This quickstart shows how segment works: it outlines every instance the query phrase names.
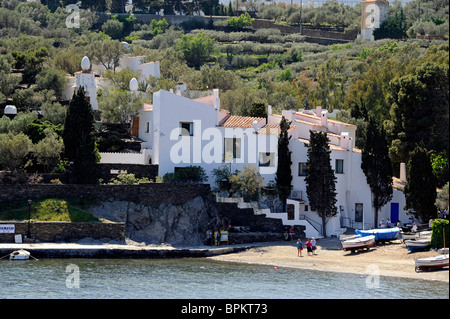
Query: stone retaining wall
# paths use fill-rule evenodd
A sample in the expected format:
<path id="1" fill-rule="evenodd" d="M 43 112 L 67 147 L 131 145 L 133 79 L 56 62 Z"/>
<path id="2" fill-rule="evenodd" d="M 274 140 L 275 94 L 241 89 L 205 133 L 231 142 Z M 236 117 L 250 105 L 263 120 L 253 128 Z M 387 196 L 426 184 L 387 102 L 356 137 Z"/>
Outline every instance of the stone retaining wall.
<path id="1" fill-rule="evenodd" d="M 326 39 L 338 41 L 352 41 L 356 38 L 355 34 L 339 32 L 325 30 L 313 29 L 309 29 L 303 26 L 302 31 L 302 35 L 309 38 L 318 39 Z M 293 26 L 277 24 L 272 21 L 264 19 L 253 19 L 252 22 L 252 28 L 257 29 L 261 29 L 272 28 L 280 30 L 284 34 L 298 34 L 300 31 L 299 27 L 293 27 Z"/>
<path id="2" fill-rule="evenodd" d="M 72 184 L 54 185 L 56 184 L 26 184 L 0 185 L 0 202 L 16 200 L 32 200 L 44 198 L 82 198 L 100 201 L 134 201 L 145 205 L 156 206 L 162 203 L 182 204 L 198 196 L 207 196 L 210 192 L 210 186 L 207 184 L 182 184 L 160 183 L 144 183 L 137 185 L 94 185 Z"/>
<path id="3" fill-rule="evenodd" d="M 119 241 L 125 239 L 125 223 L 97 223 L 81 222 L 77 223 L 65 222 L 30 222 L 30 233 L 32 238 L 36 240 L 36 242 L 75 242 L 84 238 L 90 238 L 98 240 L 107 241 L 114 240 Z M 0 234 L 0 242 L 5 243 L 15 243 L 15 235 L 21 234 L 23 240 L 29 242 L 25 237 L 28 232 L 28 222 L 1 222 L 0 224 L 15 224 L 15 233 L 5 234 L 4 233 Z"/>

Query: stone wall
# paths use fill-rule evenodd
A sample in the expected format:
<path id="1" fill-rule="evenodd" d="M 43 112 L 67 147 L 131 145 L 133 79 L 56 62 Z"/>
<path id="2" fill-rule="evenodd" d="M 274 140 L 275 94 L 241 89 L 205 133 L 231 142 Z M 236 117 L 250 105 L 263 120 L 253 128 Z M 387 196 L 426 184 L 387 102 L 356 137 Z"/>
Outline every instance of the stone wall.
<path id="1" fill-rule="evenodd" d="M 267 218 L 263 215 L 255 215 L 252 208 L 239 208 L 236 203 L 217 203 L 220 215 L 219 215 L 223 220 L 228 221 L 231 226 L 243 226 L 248 227 L 251 232 L 269 232 L 282 233 L 284 228 L 281 219 Z"/>
<path id="2" fill-rule="evenodd" d="M 198 196 L 207 196 L 210 192 L 210 186 L 207 184 L 182 184 L 160 183 L 144 183 L 137 185 L 94 185 L 72 184 L 54 185 L 56 184 L 26 184 L 0 185 L 0 202 L 4 202 L 14 200 L 32 200 L 44 198 L 82 198 L 100 201 L 132 201 L 147 205 L 154 206 L 163 203 L 182 204 Z"/>
<path id="3" fill-rule="evenodd" d="M 326 30 L 310 29 L 303 27 L 301 36 L 302 35 L 307 37 L 308 42 L 319 42 L 318 38 L 319 39 L 325 39 L 337 41 L 339 42 L 344 41 L 352 41 L 356 38 L 355 34 L 351 34 L 347 33 L 330 31 Z M 254 19 L 252 22 L 252 28 L 257 29 L 272 28 L 280 30 L 284 34 L 299 34 L 299 27 L 295 27 L 286 25 L 277 24 L 272 21 L 263 19 Z"/>
<path id="4" fill-rule="evenodd" d="M 210 19 L 210 16 L 199 16 L 177 15 L 163 15 L 163 16 L 155 14 L 134 14 L 134 15 L 139 23 L 144 23 L 149 24 L 153 19 L 158 20 L 162 20 L 163 18 L 167 20 L 169 24 L 174 25 L 178 25 L 184 22 L 194 19 L 202 20 L 206 23 L 208 23 Z M 101 25 L 103 23 L 108 19 L 111 15 L 103 13 L 97 13 L 98 19 L 97 24 Z M 212 16 L 212 21 L 219 21 L 226 20 L 230 17 L 226 16 Z M 129 14 L 123 13 L 118 13 L 119 16 L 129 17 Z"/>
<path id="5" fill-rule="evenodd" d="M 77 223 L 63 222 L 30 222 L 30 233 L 33 239 L 36 239 L 36 242 L 75 242 L 84 238 L 90 238 L 103 241 L 109 241 L 111 240 L 120 241 L 125 239 L 125 223 L 95 223 L 81 222 Z M 5 243 L 14 243 L 14 235 L 21 234 L 24 241 L 28 231 L 28 222 L 1 222 L 0 224 L 15 224 L 15 234 L 0 234 L 0 242 Z"/>

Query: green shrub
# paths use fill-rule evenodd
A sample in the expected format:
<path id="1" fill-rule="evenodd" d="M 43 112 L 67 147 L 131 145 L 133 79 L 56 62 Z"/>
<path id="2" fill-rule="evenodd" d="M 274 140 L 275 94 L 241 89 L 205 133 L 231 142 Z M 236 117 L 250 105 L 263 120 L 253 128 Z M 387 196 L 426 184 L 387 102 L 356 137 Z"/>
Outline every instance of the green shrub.
<path id="1" fill-rule="evenodd" d="M 131 174 L 119 174 L 116 178 L 110 179 L 112 180 L 108 183 L 110 184 L 117 185 L 133 185 L 143 183 L 148 183 L 151 181 L 147 178 L 145 177 L 138 179 L 134 174 L 130 173 Z"/>
<path id="2" fill-rule="evenodd" d="M 238 194 L 243 197 L 246 201 L 250 200 L 254 200 L 258 198 L 259 191 L 261 188 L 263 183 L 263 179 L 261 176 L 257 167 L 252 165 L 246 165 L 242 170 L 231 176 L 230 180 L 231 184 L 231 189 L 233 194 Z"/>
<path id="3" fill-rule="evenodd" d="M 445 238 L 445 247 L 449 248 L 449 237 L 450 235 L 449 220 L 443 219 L 437 219 L 433 221 L 432 226 L 432 230 L 431 247 L 434 248 L 440 248 L 444 247 L 444 236 Z"/>
<path id="4" fill-rule="evenodd" d="M 246 13 L 242 14 L 238 17 L 232 17 L 227 20 L 227 25 L 232 28 L 237 29 L 241 29 L 248 26 L 251 26 L 252 22 L 251 23 L 252 20 L 248 12 L 244 12 Z"/>
<path id="5" fill-rule="evenodd" d="M 174 173 L 166 173 L 163 177 L 163 181 L 166 183 L 201 183 L 207 180 L 206 172 L 202 167 L 198 166 L 189 166 L 187 167 L 181 167 L 176 169 Z"/>

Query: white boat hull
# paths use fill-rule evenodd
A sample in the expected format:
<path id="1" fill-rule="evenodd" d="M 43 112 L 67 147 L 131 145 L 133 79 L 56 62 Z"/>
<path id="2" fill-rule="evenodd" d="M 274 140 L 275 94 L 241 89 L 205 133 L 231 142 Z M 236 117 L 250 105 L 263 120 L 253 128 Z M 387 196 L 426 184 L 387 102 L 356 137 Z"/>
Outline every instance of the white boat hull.
<path id="1" fill-rule="evenodd" d="M 343 241 L 342 244 L 343 250 L 346 251 L 350 250 L 352 251 L 356 251 L 356 250 L 368 248 L 374 245 L 375 245 L 375 236 L 371 235 L 372 236 L 366 236 Z"/>
<path id="2" fill-rule="evenodd" d="M 432 235 L 432 231 L 422 231 L 424 232 L 410 233 L 401 233 L 403 241 L 410 240 L 426 238 L 430 238 Z"/>
<path id="3" fill-rule="evenodd" d="M 10 260 L 28 260 L 30 256 L 30 254 L 28 251 L 21 249 L 22 250 L 13 251 L 10 255 Z"/>
<path id="4" fill-rule="evenodd" d="M 424 258 L 419 259 L 415 258 L 415 269 L 416 271 L 420 270 L 424 270 L 437 269 L 449 266 L 449 254 L 445 254 L 447 255 L 442 255 L 434 257 Z"/>
<path id="5" fill-rule="evenodd" d="M 406 240 L 405 243 L 407 247 L 408 250 L 412 251 L 416 250 L 425 249 L 430 246 L 431 242 L 431 238 L 423 238 L 425 239 L 410 240 Z"/>

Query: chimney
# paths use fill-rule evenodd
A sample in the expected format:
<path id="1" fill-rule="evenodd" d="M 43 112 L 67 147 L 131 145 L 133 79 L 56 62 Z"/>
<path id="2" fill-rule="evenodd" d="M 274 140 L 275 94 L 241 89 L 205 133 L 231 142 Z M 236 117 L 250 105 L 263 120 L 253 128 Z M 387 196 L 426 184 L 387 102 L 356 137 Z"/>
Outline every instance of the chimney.
<path id="1" fill-rule="evenodd" d="M 219 124 L 219 119 L 220 103 L 220 98 L 217 96 L 214 101 L 215 118 L 215 125 L 218 126 Z"/>
<path id="2" fill-rule="evenodd" d="M 268 111 L 267 112 L 268 116 L 271 116 L 272 114 L 272 106 L 270 105 L 268 105 Z"/>
<path id="3" fill-rule="evenodd" d="M 255 120 L 253 122 L 253 128 L 255 133 L 257 133 L 258 129 L 257 125 L 258 127 L 258 122 L 259 121 Z"/>
<path id="4" fill-rule="evenodd" d="M 347 149 L 351 152 L 353 152 L 353 140 L 350 136 L 348 139 L 348 145 Z"/>
<path id="5" fill-rule="evenodd" d="M 219 89 L 213 89 L 213 95 L 215 98 L 219 98 Z"/>
<path id="6" fill-rule="evenodd" d="M 171 93 L 173 93 L 173 89 L 172 88 L 168 91 Z"/>
<path id="7" fill-rule="evenodd" d="M 342 132 L 340 136 L 340 147 L 344 149 L 348 150 L 349 144 L 349 133 L 347 132 Z"/>
<path id="8" fill-rule="evenodd" d="M 322 111 L 321 114 L 321 124 L 323 127 L 327 127 L 327 115 L 328 111 L 326 110 L 324 111 Z"/>
<path id="9" fill-rule="evenodd" d="M 319 117 L 321 117 L 322 107 L 321 106 L 317 106 L 316 109 L 316 115 Z"/>
<path id="10" fill-rule="evenodd" d="M 282 117 L 283 115 L 286 119 L 288 121 L 292 122 L 294 119 L 294 115 L 295 111 L 287 110 L 283 110 L 282 113 Z"/>
<path id="11" fill-rule="evenodd" d="M 400 163 L 400 179 L 401 181 L 406 183 L 407 182 L 406 175 L 406 164 L 404 163 Z"/>

